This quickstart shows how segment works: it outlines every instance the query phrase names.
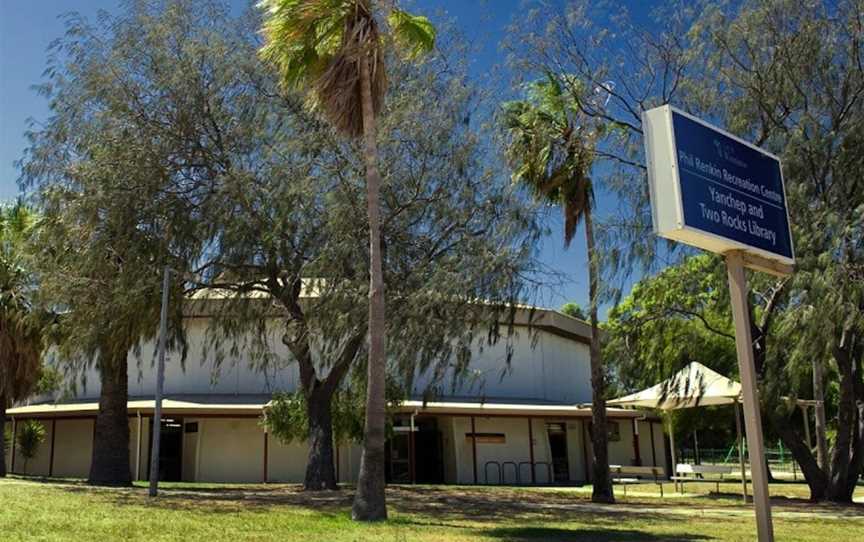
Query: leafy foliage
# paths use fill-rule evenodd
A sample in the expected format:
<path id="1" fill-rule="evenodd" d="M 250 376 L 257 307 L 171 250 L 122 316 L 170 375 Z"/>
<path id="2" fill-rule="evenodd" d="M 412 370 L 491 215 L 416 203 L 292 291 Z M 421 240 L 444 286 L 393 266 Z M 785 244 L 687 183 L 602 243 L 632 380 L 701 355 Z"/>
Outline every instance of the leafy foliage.
<path id="1" fill-rule="evenodd" d="M 309 437 L 309 411 L 305 396 L 300 390 L 293 393 L 280 392 L 274 393 L 272 399 L 266 408 L 261 423 L 269 432 L 285 444 L 295 441 L 307 441 Z M 365 416 L 365 382 L 363 371 L 354 372 L 349 384 L 339 389 L 333 396 L 331 400 L 333 427 L 333 436 L 336 443 L 362 441 Z M 388 434 L 392 426 L 393 416 L 397 411 L 405 392 L 392 378 L 387 381 L 387 418 Z"/>
<path id="2" fill-rule="evenodd" d="M 94 364 L 101 369 L 126 362 L 127 352 L 154 336 L 158 327 L 162 269 L 166 264 L 180 272 L 189 270 L 207 238 L 196 226 L 207 211 L 207 181 L 214 173 L 203 165 L 201 141 L 221 139 L 213 129 L 212 118 L 231 118 L 239 109 L 226 110 L 223 100 L 232 90 L 224 84 L 226 72 L 238 73 L 235 36 L 217 26 L 215 6 L 204 2 L 193 16 L 183 1 L 162 6 L 147 2 L 135 2 L 121 16 L 101 18 L 95 26 L 74 14 L 67 17 L 68 35 L 51 46 L 48 82 L 40 87 L 55 112 L 49 122 L 29 132 L 30 146 L 22 162 L 21 187 L 30 191 L 44 218 L 34 244 L 45 303 L 63 313 L 56 351 L 66 370 L 76 375 Z M 183 284 L 172 284 L 170 311 L 173 348 L 183 349 L 182 320 Z M 201 45 L 209 40 L 210 54 L 204 54 Z"/>
<path id="3" fill-rule="evenodd" d="M 43 338 L 51 321 L 50 315 L 37 306 L 37 281 L 31 265 L 28 244 L 38 225 L 39 217 L 31 209 L 19 202 L 13 205 L 4 205 L 0 210 L 0 401 L 4 401 L 3 408 L 30 395 L 39 378 L 42 365 Z"/>
<path id="4" fill-rule="evenodd" d="M 507 153 L 513 169 L 513 179 L 528 186 L 537 198 L 554 205 L 560 205 L 565 215 L 564 235 L 565 245 L 569 246 L 586 209 L 593 205 L 593 186 L 588 175 L 591 167 L 593 141 L 597 134 L 592 130 L 587 118 L 581 115 L 578 104 L 579 98 L 567 93 L 556 78 L 550 77 L 527 84 L 527 100 L 504 103 L 503 108 L 504 124 L 511 136 Z"/>
<path id="5" fill-rule="evenodd" d="M 725 281 L 725 268 L 719 258 L 707 254 L 688 258 L 679 265 L 669 267 L 657 275 L 643 280 L 636 284 L 629 295 L 610 311 L 608 321 L 605 327 L 607 338 L 604 355 L 614 367 L 615 381 L 620 392 L 629 392 L 649 386 L 669 377 L 692 361 L 697 361 L 727 376 L 734 376 L 738 370 L 734 347 L 734 336 Z"/>
<path id="6" fill-rule="evenodd" d="M 40 421 L 34 420 L 26 420 L 20 424 L 17 437 L 15 441 L 17 450 L 24 459 L 24 472 L 26 473 L 27 467 L 27 463 L 35 457 L 41 444 L 44 442 L 46 435 L 46 430 L 44 426 Z"/>
<path id="7" fill-rule="evenodd" d="M 692 252 L 653 239 L 642 145 L 641 111 L 670 102 L 782 156 L 797 261 L 796 273 L 787 281 L 752 276 L 751 317 L 762 394 L 772 423 L 805 472 L 815 499 L 849 500 L 864 459 L 861 411 L 855 406 L 862 396 L 861 361 L 864 356 L 864 282 L 861 269 L 864 258 L 864 191 L 861 186 L 864 74 L 861 64 L 860 1 L 832 3 L 773 0 L 706 4 L 697 8 L 676 6 L 659 10 L 651 28 L 632 22 L 625 13 L 611 17 L 599 15 L 590 2 L 573 2 L 562 11 L 550 6 L 533 11 L 522 25 L 525 46 L 511 46 L 514 61 L 528 77 L 553 72 L 565 84 L 574 78 L 580 86 L 605 88 L 609 105 L 601 108 L 582 101 L 583 113 L 606 125 L 606 134 L 597 144 L 595 173 L 620 200 L 618 212 L 604 218 L 599 237 L 604 269 L 609 278 L 624 278 L 640 268 L 643 272 L 677 262 Z M 829 360 L 828 373 L 836 376 L 836 429 L 831 469 L 818 468 L 795 422 L 796 413 L 782 397 L 809 397 L 812 359 Z M 639 354 L 674 367 L 683 348 L 670 346 L 668 332 L 693 333 L 692 317 L 680 313 L 657 337 L 656 351 Z M 663 299 L 660 291 L 652 298 L 682 310 L 680 303 L 711 301 L 678 291 L 684 298 Z M 638 323 L 641 307 L 624 307 L 620 314 L 632 312 Z M 618 302 L 620 290 L 611 289 L 606 297 Z M 698 285 L 699 291 L 711 294 L 708 285 Z M 719 332 L 718 323 L 709 319 L 705 322 Z M 651 344 L 651 335 L 645 332 L 643 343 Z M 619 349 L 622 359 L 631 354 Z"/>
<path id="8" fill-rule="evenodd" d="M 262 58 L 276 66 L 284 86 L 290 89 L 312 88 L 312 103 L 337 130 L 347 135 L 360 136 L 363 132 L 360 84 L 360 64 L 367 56 L 371 58 L 371 74 L 373 109 L 376 116 L 381 110 L 387 84 L 385 65 L 385 54 L 373 2 L 365 0 L 263 0 L 257 5 L 265 11 L 263 29 L 265 43 L 260 52 Z M 412 59 L 432 50 L 435 39 L 435 29 L 426 17 L 413 15 L 393 7 L 386 15 L 390 30 L 398 47 L 405 51 L 405 56 Z"/>
<path id="9" fill-rule="evenodd" d="M 575 318 L 582 320 L 586 320 L 586 316 L 583 309 L 578 303 L 572 302 L 567 302 L 558 310 L 562 313 Z"/>

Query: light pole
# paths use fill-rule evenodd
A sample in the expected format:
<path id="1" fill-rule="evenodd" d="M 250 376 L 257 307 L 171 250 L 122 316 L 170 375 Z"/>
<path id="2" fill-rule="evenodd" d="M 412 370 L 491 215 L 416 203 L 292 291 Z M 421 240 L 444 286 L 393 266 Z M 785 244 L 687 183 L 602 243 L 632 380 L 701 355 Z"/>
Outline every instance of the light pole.
<path id="1" fill-rule="evenodd" d="M 154 413 L 153 418 L 153 425 L 152 445 L 150 455 L 151 464 L 149 480 L 149 497 L 155 497 L 158 493 L 159 467 L 159 459 L 161 428 L 162 399 L 164 380 L 168 301 L 169 297 L 169 286 L 171 270 L 167 265 L 164 270 L 160 319 L 160 326 L 158 342 L 158 358 Z"/>

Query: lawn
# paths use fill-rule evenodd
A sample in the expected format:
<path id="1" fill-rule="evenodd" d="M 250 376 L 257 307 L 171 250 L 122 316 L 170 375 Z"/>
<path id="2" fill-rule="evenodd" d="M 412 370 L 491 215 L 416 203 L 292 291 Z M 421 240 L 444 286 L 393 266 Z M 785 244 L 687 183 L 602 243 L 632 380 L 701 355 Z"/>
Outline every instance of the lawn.
<path id="1" fill-rule="evenodd" d="M 388 489 L 391 519 L 382 524 L 362 525 L 349 520 L 352 491 L 303 493 L 294 485 L 245 485 L 166 484 L 157 500 L 148 499 L 143 485 L 128 489 L 93 488 L 76 481 L 46 482 L 13 477 L 0 481 L 0 540 L 124 540 L 137 541 L 180 540 L 213 542 L 259 540 L 300 541 L 448 541 L 657 541 L 754 540 L 756 531 L 751 510 L 742 504 L 735 484 L 722 484 L 720 494 L 708 494 L 713 485 L 692 484 L 684 496 L 671 493 L 669 484 L 664 499 L 649 486 L 630 487 L 628 497 L 609 507 L 590 504 L 590 489 L 412 486 L 395 486 Z M 805 485 L 787 483 L 771 485 L 777 541 L 864 540 L 864 504 L 842 507 L 807 504 Z M 861 500 L 864 487 L 856 495 Z"/>

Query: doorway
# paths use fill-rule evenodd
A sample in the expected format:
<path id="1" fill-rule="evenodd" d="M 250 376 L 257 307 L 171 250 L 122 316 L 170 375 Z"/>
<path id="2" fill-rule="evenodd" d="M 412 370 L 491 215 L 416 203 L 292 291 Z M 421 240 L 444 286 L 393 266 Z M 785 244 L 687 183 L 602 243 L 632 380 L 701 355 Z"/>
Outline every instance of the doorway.
<path id="1" fill-rule="evenodd" d="M 159 481 L 178 482 L 182 480 L 182 474 L 183 426 L 182 419 L 174 418 L 162 418 L 161 425 L 159 460 Z M 153 426 L 153 421 L 151 417 L 150 428 L 150 448 L 152 448 Z M 149 460 L 148 461 L 148 474 L 150 469 Z"/>
<path id="2" fill-rule="evenodd" d="M 566 483 L 570 481 L 569 464 L 567 444 L 566 423 L 547 423 L 547 431 L 551 457 L 552 466 L 553 482 L 558 483 Z"/>
<path id="3" fill-rule="evenodd" d="M 414 447 L 415 476 L 417 483 L 426 484 L 440 484 L 444 482 L 443 454 L 443 441 L 435 418 L 419 418 L 415 418 Z"/>
<path id="4" fill-rule="evenodd" d="M 444 483 L 443 440 L 435 417 L 415 417 L 412 431 L 410 417 L 399 417 L 394 420 L 393 432 L 386 445 L 386 478 L 388 483 L 412 483 L 437 484 Z"/>

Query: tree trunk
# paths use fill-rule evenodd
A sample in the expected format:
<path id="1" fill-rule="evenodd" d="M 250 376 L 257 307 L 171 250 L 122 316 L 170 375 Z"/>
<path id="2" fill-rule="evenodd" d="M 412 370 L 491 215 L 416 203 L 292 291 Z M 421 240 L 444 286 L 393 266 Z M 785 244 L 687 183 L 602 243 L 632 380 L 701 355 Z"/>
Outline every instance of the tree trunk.
<path id="1" fill-rule="evenodd" d="M 810 490 L 810 499 L 815 502 L 823 500 L 827 491 L 828 477 L 815 458 L 808 445 L 806 445 L 800 435 L 793 427 L 788 418 L 777 413 L 768 417 L 783 442 L 792 454 L 793 458 L 799 465 Z"/>
<path id="2" fill-rule="evenodd" d="M 814 409 L 814 415 L 815 421 L 814 426 L 816 441 L 816 450 L 817 462 L 822 471 L 830 477 L 830 466 L 828 460 L 828 452 L 826 432 L 826 423 L 824 401 L 824 387 L 823 364 L 821 359 L 814 358 L 813 363 L 813 382 L 814 398 L 816 402 Z"/>
<path id="3" fill-rule="evenodd" d="M 364 157 L 366 165 L 367 189 L 367 205 L 369 225 L 370 266 L 369 315 L 369 346 L 367 370 L 367 389 L 364 440 L 357 490 L 352 509 L 352 516 L 355 520 L 366 521 L 384 520 L 387 516 L 385 493 L 385 377 L 386 365 L 384 284 L 382 266 L 379 196 L 381 180 L 377 162 L 376 128 L 371 89 L 371 73 L 370 59 L 362 58 L 360 70 L 364 140 Z"/>
<path id="4" fill-rule="evenodd" d="M 864 396 L 860 395 L 857 404 L 857 421 L 855 429 L 855 436 L 853 442 L 851 459 L 847 478 L 845 498 L 843 502 L 852 502 L 853 496 L 859 479 L 864 471 Z"/>
<path id="5" fill-rule="evenodd" d="M 6 477 L 6 448 L 7 444 L 5 440 L 5 434 L 6 412 L 7 404 L 5 395 L 0 395 L 0 452 L 3 452 L 2 462 L 0 462 L 0 478 Z"/>
<path id="6" fill-rule="evenodd" d="M 337 483 L 335 474 L 332 423 L 332 394 L 319 387 L 307 399 L 307 412 L 309 427 L 309 452 L 304 483 L 304 490 L 337 490 Z"/>
<path id="7" fill-rule="evenodd" d="M 129 456 L 129 426 L 127 404 L 128 399 L 127 350 L 100 361 L 100 374 L 101 388 L 98 413 L 95 424 L 92 459 L 88 482 L 95 485 L 118 486 L 131 486 L 131 470 Z"/>
<path id="8" fill-rule="evenodd" d="M 602 503 L 614 503 L 614 497 L 609 469 L 608 452 L 608 436 L 605 397 L 605 377 L 601 354 L 598 315 L 598 297 L 599 263 L 596 258 L 591 210 L 587 208 L 584 215 L 587 251 L 589 263 L 589 285 L 591 334 L 590 349 L 591 382 L 592 386 L 592 445 L 594 458 L 593 469 L 593 484 L 592 501 Z"/>
<path id="9" fill-rule="evenodd" d="M 852 457 L 853 433 L 857 432 L 853 369 L 848 350 L 841 347 L 836 347 L 834 356 L 836 360 L 839 374 L 839 391 L 836 440 L 832 450 L 831 465 L 828 490 L 826 496 L 829 501 L 845 503 L 851 502 L 851 497 L 848 493 L 848 477 L 850 473 L 850 464 Z M 840 345 L 845 344 L 842 339 Z"/>

